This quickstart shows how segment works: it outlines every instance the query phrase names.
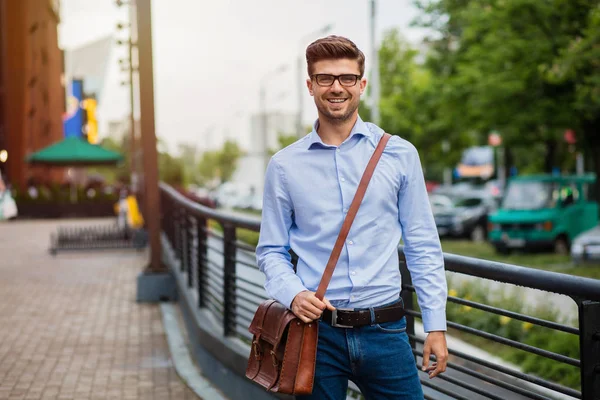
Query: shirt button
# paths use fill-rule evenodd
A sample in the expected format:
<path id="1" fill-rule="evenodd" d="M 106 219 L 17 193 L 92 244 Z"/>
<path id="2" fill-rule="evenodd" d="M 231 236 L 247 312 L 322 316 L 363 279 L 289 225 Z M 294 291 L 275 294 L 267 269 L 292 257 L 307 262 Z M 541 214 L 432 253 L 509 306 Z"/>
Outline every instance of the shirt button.
<path id="1" fill-rule="evenodd" d="M 335 152 L 338 152 L 339 154 L 340 150 L 339 148 L 335 150 L 337 151 Z"/>
<path id="2" fill-rule="evenodd" d="M 341 180 L 340 178 L 341 182 L 345 182 L 345 178 L 341 178 Z"/>
<path id="3" fill-rule="evenodd" d="M 351 240 L 349 240 L 348 243 L 349 245 L 353 245 L 355 243 Z"/>
<path id="4" fill-rule="evenodd" d="M 353 275 L 356 275 L 356 271 L 353 271 L 352 270 L 351 275 L 355 276 Z"/>
<path id="5" fill-rule="evenodd" d="M 343 210 L 344 213 L 347 213 L 348 211 L 347 207 L 346 209 L 345 207 Z"/>

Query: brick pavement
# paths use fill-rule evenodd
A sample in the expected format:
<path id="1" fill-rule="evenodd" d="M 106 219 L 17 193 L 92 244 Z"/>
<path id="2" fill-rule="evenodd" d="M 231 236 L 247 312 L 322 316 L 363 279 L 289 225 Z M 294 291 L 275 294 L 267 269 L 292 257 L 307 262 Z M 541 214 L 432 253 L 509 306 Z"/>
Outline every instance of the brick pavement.
<path id="1" fill-rule="evenodd" d="M 148 258 L 146 254 L 133 251 L 117 251 L 62 253 L 53 258 L 47 251 L 50 233 L 56 230 L 58 225 L 91 224 L 99 221 L 16 221 L 0 223 L 0 400 L 25 399 L 93 400 L 116 399 L 141 399 L 146 400 L 197 399 L 196 395 L 181 382 L 172 365 L 158 305 L 141 304 L 135 303 L 136 277 Z"/>

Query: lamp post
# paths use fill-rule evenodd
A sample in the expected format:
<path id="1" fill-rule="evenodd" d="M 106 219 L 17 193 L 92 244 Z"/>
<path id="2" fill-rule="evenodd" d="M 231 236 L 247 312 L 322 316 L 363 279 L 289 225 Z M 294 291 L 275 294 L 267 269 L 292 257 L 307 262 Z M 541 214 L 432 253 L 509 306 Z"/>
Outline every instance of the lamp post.
<path id="1" fill-rule="evenodd" d="M 371 5 L 370 26 L 371 56 L 372 68 L 370 84 L 371 88 L 371 114 L 372 122 L 376 124 L 380 123 L 379 103 L 380 93 L 379 65 L 378 50 L 376 42 L 376 0 L 371 0 L 370 5 Z"/>
<path id="2" fill-rule="evenodd" d="M 262 135 L 262 153 L 264 170 L 266 170 L 269 161 L 268 146 L 268 120 L 266 106 L 266 83 L 275 76 L 287 71 L 289 65 L 285 64 L 282 64 L 264 76 L 260 81 L 260 86 L 259 101 Z"/>
<path id="3" fill-rule="evenodd" d="M 130 111 L 129 119 L 130 119 L 130 175 L 132 193 L 136 195 L 138 191 L 137 157 L 136 153 L 137 143 L 135 124 L 134 107 L 134 76 L 133 47 L 137 45 L 134 43 L 135 11 L 135 5 L 131 2 L 116 1 L 117 6 L 129 5 L 129 23 L 125 24 L 119 23 L 116 29 L 120 31 L 129 27 L 129 37 L 126 43 L 121 40 L 116 41 L 120 45 L 127 44 L 128 48 L 128 67 L 122 65 L 122 71 L 129 72 L 129 83 Z M 123 64 L 124 60 L 122 59 L 118 61 Z M 126 82 L 121 83 L 126 85 Z"/>
<path id="4" fill-rule="evenodd" d="M 303 54 L 299 54 L 297 58 L 297 99 L 298 103 L 297 106 L 298 110 L 297 111 L 296 131 L 297 137 L 301 137 L 303 134 L 303 126 L 302 122 L 304 90 L 303 73 L 303 69 L 304 65 L 303 60 Z M 323 35 L 327 33 L 332 30 L 334 24 L 329 24 L 324 26 L 318 30 L 311 33 L 303 37 L 300 42 L 300 46 L 304 45 L 305 41 L 318 35 Z"/>
<path id="5" fill-rule="evenodd" d="M 151 252 L 150 263 L 146 269 L 147 273 L 164 273 L 167 271 L 161 261 L 160 222 L 159 220 L 160 212 L 159 191 L 158 186 L 157 143 L 155 130 L 154 94 L 153 75 L 153 61 L 151 11 L 151 0 L 137 0 L 138 57 L 139 61 L 138 69 L 139 79 L 140 103 L 141 138 L 143 154 L 145 193 L 145 202 L 147 213 L 145 217 L 148 229 Z"/>

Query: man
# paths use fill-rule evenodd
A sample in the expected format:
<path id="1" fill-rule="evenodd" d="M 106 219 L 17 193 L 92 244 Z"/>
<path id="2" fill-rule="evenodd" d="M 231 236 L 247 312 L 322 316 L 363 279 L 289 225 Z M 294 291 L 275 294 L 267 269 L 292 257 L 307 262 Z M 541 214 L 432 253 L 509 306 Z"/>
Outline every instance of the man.
<path id="1" fill-rule="evenodd" d="M 411 143 L 392 135 L 376 168 L 345 244 L 323 301 L 318 300 L 315 293 L 342 224 L 368 161 L 384 132 L 373 124 L 363 122 L 358 115 L 358 104 L 367 82 L 364 76 L 364 56 L 354 43 L 344 37 L 330 36 L 313 42 L 306 50 L 308 69 L 307 87 L 316 104 L 318 118 L 311 133 L 273 156 L 266 171 L 260 239 L 256 250 L 259 267 L 266 276 L 265 288 L 269 295 L 288 307 L 304 322 L 319 320 L 319 337 L 313 394 L 300 399 L 345 399 L 349 379 L 355 382 L 367 399 L 424 399 L 414 359 L 409 343 L 399 295 L 401 286 L 397 246 L 403 236 L 407 261 L 423 315 L 424 330 L 428 333 L 424 348 L 424 369 L 432 378 L 445 370 L 447 357 L 445 312 L 447 289 L 440 243 L 428 200 L 418 153 Z M 298 255 L 297 272 L 293 268 L 289 252 L 290 247 Z M 391 307 L 391 319 L 381 320 L 382 306 Z M 366 313 L 369 319 L 366 323 L 340 322 L 353 320 Z M 436 355 L 436 363 L 429 364 L 429 354 Z"/>

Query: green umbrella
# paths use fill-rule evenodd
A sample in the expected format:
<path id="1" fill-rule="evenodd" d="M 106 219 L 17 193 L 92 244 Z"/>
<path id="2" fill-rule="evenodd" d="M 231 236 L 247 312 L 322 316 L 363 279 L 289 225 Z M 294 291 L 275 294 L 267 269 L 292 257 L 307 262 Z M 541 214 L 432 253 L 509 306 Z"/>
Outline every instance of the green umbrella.
<path id="1" fill-rule="evenodd" d="M 59 166 L 86 166 L 113 165 L 118 163 L 123 160 L 123 156 L 119 153 L 108 150 L 98 145 L 91 144 L 83 139 L 75 137 L 70 137 L 53 144 L 39 151 L 29 155 L 26 159 L 31 164 Z"/>
<path id="2" fill-rule="evenodd" d="M 70 137 L 53 144 L 26 157 L 26 161 L 34 165 L 76 167 L 114 165 L 123 160 L 123 156 L 116 152 L 105 149 L 98 145 L 91 144 L 86 140 L 76 137 Z M 71 202 L 76 203 L 76 191 L 73 181 L 71 187 Z"/>

